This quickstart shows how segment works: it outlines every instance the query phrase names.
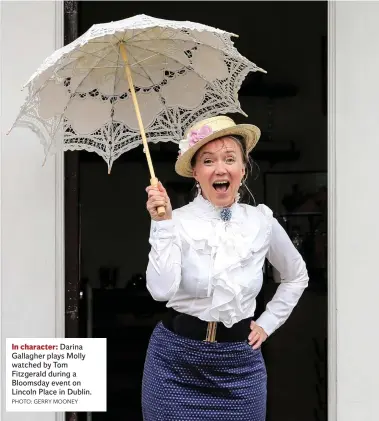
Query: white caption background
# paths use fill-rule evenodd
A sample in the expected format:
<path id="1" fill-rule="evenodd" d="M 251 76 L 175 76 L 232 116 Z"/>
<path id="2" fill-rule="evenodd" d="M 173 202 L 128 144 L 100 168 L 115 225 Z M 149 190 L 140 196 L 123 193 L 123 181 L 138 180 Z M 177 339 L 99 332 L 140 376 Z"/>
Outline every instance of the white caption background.
<path id="1" fill-rule="evenodd" d="M 61 411 L 90 412 L 101 412 L 106 411 L 106 338 L 6 338 L 6 412 L 57 412 Z"/>

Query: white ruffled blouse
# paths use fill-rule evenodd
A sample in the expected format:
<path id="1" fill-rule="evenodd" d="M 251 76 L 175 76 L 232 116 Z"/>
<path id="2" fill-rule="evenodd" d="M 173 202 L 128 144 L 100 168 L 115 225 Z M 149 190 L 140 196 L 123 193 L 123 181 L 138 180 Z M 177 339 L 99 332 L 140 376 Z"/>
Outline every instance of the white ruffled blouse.
<path id="1" fill-rule="evenodd" d="M 256 298 L 261 289 L 263 280 L 263 268 L 266 257 L 281 275 L 281 281 L 274 296 L 256 322 L 269 336 L 286 321 L 308 284 L 308 275 L 305 263 L 283 228 L 273 216 L 272 211 L 265 205 L 252 206 L 236 203 L 231 206 L 232 215 L 230 221 L 224 222 L 220 217 L 220 211 L 200 195 L 189 204 L 173 211 L 172 220 L 152 221 L 149 241 L 151 245 L 147 270 L 147 288 L 154 299 L 158 301 L 167 301 L 167 307 L 171 307 L 180 312 L 195 316 L 205 321 L 220 321 L 228 328 L 242 319 L 253 317 L 256 307 Z"/>

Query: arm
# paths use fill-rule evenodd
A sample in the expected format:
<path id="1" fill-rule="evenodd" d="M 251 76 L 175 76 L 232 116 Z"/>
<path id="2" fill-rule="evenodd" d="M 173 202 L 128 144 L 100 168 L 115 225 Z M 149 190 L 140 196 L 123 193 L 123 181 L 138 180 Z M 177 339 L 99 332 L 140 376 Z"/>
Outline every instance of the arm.
<path id="1" fill-rule="evenodd" d="M 147 288 L 154 299 L 158 301 L 167 301 L 173 297 L 179 287 L 181 276 L 181 246 L 180 237 L 173 220 L 156 221 L 152 220 L 149 241 L 151 245 L 151 250 L 149 254 L 149 260 L 146 274 Z"/>
<path id="2" fill-rule="evenodd" d="M 297 304 L 304 290 L 308 285 L 309 279 L 305 263 L 302 257 L 291 241 L 286 232 L 276 219 L 273 219 L 273 223 L 269 250 L 267 256 L 270 263 L 279 271 L 281 278 L 281 282 L 273 298 L 267 305 L 266 309 L 255 323 L 263 328 L 269 336 L 286 321 Z"/>

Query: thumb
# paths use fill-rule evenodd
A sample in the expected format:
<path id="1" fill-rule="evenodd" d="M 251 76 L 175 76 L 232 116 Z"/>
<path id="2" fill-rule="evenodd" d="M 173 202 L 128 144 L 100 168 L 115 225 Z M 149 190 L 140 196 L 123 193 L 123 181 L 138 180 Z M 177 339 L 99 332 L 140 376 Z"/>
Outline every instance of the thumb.
<path id="1" fill-rule="evenodd" d="M 161 192 L 165 193 L 166 191 L 161 182 L 159 180 L 158 184 L 158 188 Z"/>

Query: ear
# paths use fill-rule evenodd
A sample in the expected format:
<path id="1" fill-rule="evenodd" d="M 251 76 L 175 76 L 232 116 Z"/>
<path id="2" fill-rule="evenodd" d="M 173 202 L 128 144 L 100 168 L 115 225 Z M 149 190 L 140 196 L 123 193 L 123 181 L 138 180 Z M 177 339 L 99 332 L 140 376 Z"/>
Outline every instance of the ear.
<path id="1" fill-rule="evenodd" d="M 198 181 L 197 174 L 196 170 L 195 169 L 194 167 L 193 169 L 193 178 L 197 181 Z"/>
<path id="2" fill-rule="evenodd" d="M 244 166 L 242 169 L 242 176 L 244 176 L 246 172 L 246 170 Z"/>

